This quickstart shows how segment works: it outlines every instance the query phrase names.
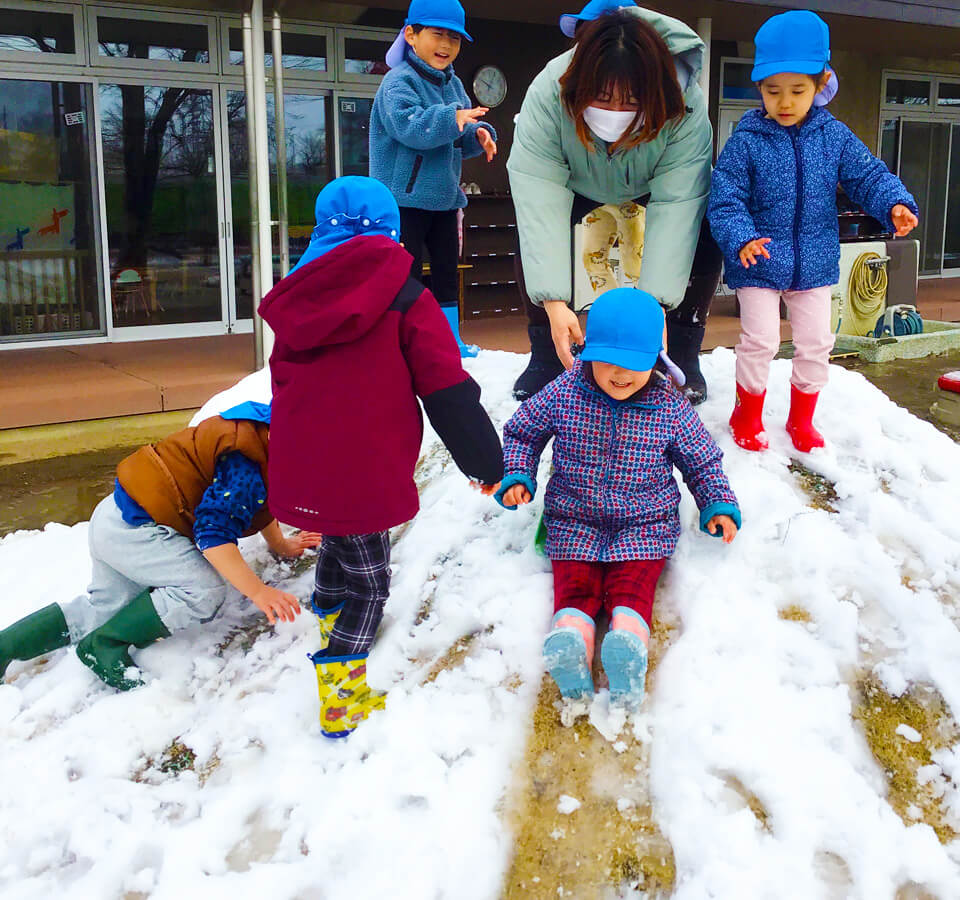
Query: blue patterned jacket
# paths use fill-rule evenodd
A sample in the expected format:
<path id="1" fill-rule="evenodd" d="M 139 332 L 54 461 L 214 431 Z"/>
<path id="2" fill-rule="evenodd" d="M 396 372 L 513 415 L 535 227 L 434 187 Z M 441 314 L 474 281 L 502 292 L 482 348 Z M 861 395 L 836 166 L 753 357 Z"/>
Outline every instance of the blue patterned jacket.
<path id="1" fill-rule="evenodd" d="M 714 170 L 707 214 L 713 235 L 725 256 L 725 282 L 732 288 L 753 286 L 778 290 L 806 290 L 835 284 L 839 279 L 839 243 L 836 192 L 838 182 L 851 199 L 890 230 L 895 231 L 889 215 L 894 205 L 903 204 L 919 215 L 917 203 L 901 181 L 843 124 L 822 107 L 814 107 L 799 126 L 787 128 L 768 118 L 762 108 L 747 112 L 725 145 Z M 759 237 L 772 238 L 767 247 L 771 259 L 762 258 L 747 270 L 737 257 L 744 244 Z"/>
<path id="2" fill-rule="evenodd" d="M 467 206 L 467 199 L 460 187 L 462 160 L 479 155 L 483 152 L 477 137 L 478 128 L 485 127 L 496 141 L 496 131 L 491 124 L 467 124 L 461 133 L 457 125 L 456 112 L 473 106 L 452 66 L 444 70 L 434 69 L 408 49 L 405 61 L 388 73 L 380 84 L 371 110 L 369 138 L 370 175 L 389 187 L 399 206 L 436 211 L 448 211 Z"/>
<path id="3" fill-rule="evenodd" d="M 649 386 L 628 401 L 615 401 L 600 390 L 579 362 L 521 405 L 504 427 L 505 476 L 497 499 L 513 484 L 522 483 L 535 494 L 538 460 L 549 438 L 554 437 L 553 472 L 546 489 L 544 508 L 547 535 L 546 551 L 549 558 L 608 562 L 671 557 L 680 533 L 678 506 L 682 495 L 672 473 L 677 466 L 701 511 L 701 529 L 714 515 L 727 514 L 740 526 L 738 502 L 721 467 L 722 453 L 687 400 L 669 381 L 654 373 Z"/>

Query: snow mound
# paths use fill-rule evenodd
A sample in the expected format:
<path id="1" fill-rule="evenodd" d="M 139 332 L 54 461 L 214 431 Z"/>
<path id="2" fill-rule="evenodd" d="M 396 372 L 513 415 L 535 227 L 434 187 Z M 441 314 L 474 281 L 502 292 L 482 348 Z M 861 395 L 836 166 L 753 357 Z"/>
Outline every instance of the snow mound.
<path id="1" fill-rule="evenodd" d="M 543 674 L 539 648 L 552 611 L 550 566 L 531 550 L 537 509 L 508 513 L 469 488 L 427 428 L 421 465 L 422 511 L 413 524 L 395 531 L 393 590 L 370 666 L 371 684 L 389 691 L 387 706 L 347 741 L 327 742 L 318 732 L 315 675 L 305 655 L 316 648 L 317 629 L 309 614 L 270 630 L 248 602 L 236 596 L 214 621 L 134 653 L 148 685 L 123 696 L 104 688 L 69 650 L 10 667 L 0 695 L 0 893 L 5 898 L 97 897 L 316 898 L 347 896 L 492 900 L 499 897 L 513 842 L 501 818 Z M 790 469 L 796 456 L 783 429 L 789 394 L 789 362 L 774 362 L 765 419 L 771 451 L 752 455 L 735 448 L 725 426 L 733 396 L 733 354 L 720 349 L 702 360 L 711 393 L 700 413 L 726 454 L 726 468 L 743 507 L 744 528 L 731 547 L 698 532 L 695 506 L 686 491 L 680 512 L 685 532 L 661 585 L 657 606 L 676 628 L 634 729 L 651 750 L 650 781 L 658 824 L 675 851 L 677 898 L 782 896 L 786 884 L 791 898 L 892 897 L 906 885 L 944 897 L 960 895 L 960 853 L 949 829 L 960 831 L 960 749 L 953 738 L 930 752 L 916 779 L 935 792 L 948 837 L 941 844 L 917 799 L 902 816 L 859 720 L 858 691 L 869 678 L 895 699 L 921 686 L 942 698 L 948 718 L 960 709 L 960 646 L 955 599 L 960 593 L 960 447 L 893 404 L 859 375 L 834 367 L 816 418 L 829 446 Z M 90 575 L 85 525 L 49 527 L 0 539 L 0 625 L 83 590 Z M 498 426 L 514 411 L 509 388 L 526 360 L 513 354 L 486 352 L 467 363 Z M 303 599 L 311 592 L 310 566 L 280 564 L 256 537 L 242 546 L 251 563 Z M 269 378 L 259 371 L 207 403 L 195 421 L 247 399 L 269 399 Z M 610 742 L 631 722 L 610 712 L 602 693 L 587 714 Z M 924 748 L 929 736 L 914 720 L 892 717 L 889 736 L 901 746 Z"/>

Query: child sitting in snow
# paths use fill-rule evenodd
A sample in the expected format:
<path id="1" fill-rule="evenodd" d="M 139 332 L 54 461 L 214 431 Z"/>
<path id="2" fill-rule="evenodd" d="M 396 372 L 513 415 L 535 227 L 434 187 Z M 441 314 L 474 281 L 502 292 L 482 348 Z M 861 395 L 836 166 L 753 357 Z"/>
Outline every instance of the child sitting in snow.
<path id="1" fill-rule="evenodd" d="M 400 217 L 396 201 L 385 186 L 369 177 L 347 176 L 329 183 L 316 198 L 316 225 L 310 244 L 294 270 L 264 298 L 259 312 L 277 335 L 270 361 L 274 413 L 270 455 L 271 508 L 291 524 L 324 533 L 317 561 L 313 602 L 323 633 L 321 650 L 314 655 L 321 696 L 321 726 L 327 737 L 344 737 L 384 701 L 365 686 L 365 665 L 389 592 L 390 528 L 413 518 L 418 510 L 418 491 L 413 477 L 423 437 L 419 397 L 435 429 L 464 475 L 491 487 L 503 477 L 501 441 L 480 402 L 480 388 L 462 368 L 457 344 L 433 295 L 410 276 L 412 258 L 399 243 Z"/>
<path id="2" fill-rule="evenodd" d="M 594 689 L 591 673 L 597 613 L 604 607 L 610 616 L 610 628 L 601 646 L 601 660 L 610 685 L 611 699 L 635 706 L 643 699 L 652 608 L 657 581 L 678 540 L 680 492 L 672 473 L 678 466 L 700 509 L 701 529 L 730 543 L 742 521 L 737 502 L 721 466 L 722 454 L 686 398 L 655 366 L 659 356 L 673 369 L 663 350 L 664 313 L 653 296 L 637 289 L 619 288 L 600 295 L 589 312 L 584 349 L 574 367 L 522 404 L 504 428 L 505 476 L 495 496 L 508 510 L 530 502 L 535 492 L 538 460 L 549 438 L 554 437 L 553 470 L 544 499 L 547 556 L 552 560 L 555 596 L 552 628 L 544 642 L 545 663 L 564 697 L 590 696 Z"/>
<path id="3" fill-rule="evenodd" d="M 918 225 L 918 206 L 908 191 L 849 129 L 823 108 L 836 93 L 837 81 L 827 64 L 830 58 L 828 26 L 814 12 L 793 10 L 770 18 L 757 32 L 753 75 L 762 97 L 763 107 L 746 113 L 725 145 L 714 170 L 707 214 L 713 234 L 725 256 L 725 282 L 736 291 L 740 306 L 741 334 L 736 349 L 736 404 L 729 422 L 737 445 L 755 452 L 767 448 L 762 415 L 770 364 L 780 344 L 780 296 L 789 309 L 794 350 L 790 408 L 786 428 L 796 449 L 806 453 L 825 444 L 812 420 L 820 391 L 828 381 L 829 354 L 835 342 L 831 327 L 831 286 L 839 280 L 839 248 L 836 188 L 839 181 L 848 196 L 901 237 Z"/>
<path id="4" fill-rule="evenodd" d="M 88 537 L 92 562 L 92 581 L 86 593 L 65 604 L 52 604 L 0 631 L 0 678 L 12 660 L 28 660 L 77 641 L 77 657 L 110 686 L 125 691 L 142 683 L 131 670 L 130 645 L 141 648 L 180 629 L 212 619 L 226 598 L 228 583 L 250 599 L 274 623 L 276 617 L 289 622 L 300 612 L 296 597 L 263 583 L 244 561 L 237 546 L 238 537 L 261 532 L 271 550 L 281 556 L 294 557 L 320 542 L 320 534 L 303 533 L 285 538 L 267 506 L 267 465 L 270 406 L 248 402 L 179 432 L 154 445 L 144 446 L 119 464 L 113 494 L 100 502 L 91 518 Z"/>

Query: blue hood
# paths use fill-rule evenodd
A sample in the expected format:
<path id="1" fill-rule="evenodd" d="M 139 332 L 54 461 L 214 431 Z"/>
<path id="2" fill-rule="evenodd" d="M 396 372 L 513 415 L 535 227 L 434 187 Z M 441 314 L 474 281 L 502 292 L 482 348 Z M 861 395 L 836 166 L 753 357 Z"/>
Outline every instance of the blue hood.
<path id="1" fill-rule="evenodd" d="M 400 227 L 399 209 L 391 192 L 380 182 L 371 178 L 359 176 L 344 176 L 329 183 L 318 195 L 315 210 L 317 224 L 312 233 L 310 243 L 291 273 L 357 236 L 386 236 L 399 243 Z"/>
<path id="2" fill-rule="evenodd" d="M 267 424 L 271 423 L 271 404 L 266 404 L 255 401 L 246 401 L 220 413 L 220 417 L 226 420 L 247 420 Z"/>

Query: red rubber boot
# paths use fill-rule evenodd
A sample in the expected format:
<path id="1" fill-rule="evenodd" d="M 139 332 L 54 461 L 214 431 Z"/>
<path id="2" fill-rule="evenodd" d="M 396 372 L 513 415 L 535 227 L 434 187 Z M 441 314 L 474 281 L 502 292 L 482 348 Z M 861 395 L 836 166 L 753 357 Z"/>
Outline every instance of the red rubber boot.
<path id="1" fill-rule="evenodd" d="M 738 383 L 736 389 L 736 405 L 729 421 L 736 445 L 751 451 L 759 451 L 767 449 L 768 445 L 762 421 L 762 411 L 766 393 L 752 394 Z"/>
<path id="2" fill-rule="evenodd" d="M 786 430 L 790 436 L 796 449 L 801 452 L 809 452 L 813 449 L 823 447 L 825 443 L 822 435 L 813 426 L 812 419 L 818 399 L 819 392 L 809 393 L 802 392 L 795 386 L 791 384 L 791 404 L 786 426 Z"/>

